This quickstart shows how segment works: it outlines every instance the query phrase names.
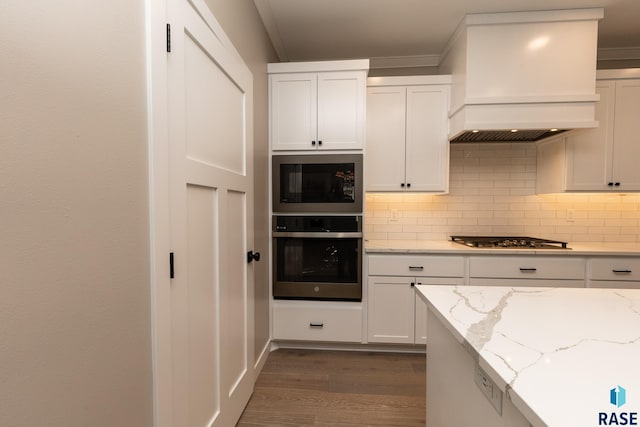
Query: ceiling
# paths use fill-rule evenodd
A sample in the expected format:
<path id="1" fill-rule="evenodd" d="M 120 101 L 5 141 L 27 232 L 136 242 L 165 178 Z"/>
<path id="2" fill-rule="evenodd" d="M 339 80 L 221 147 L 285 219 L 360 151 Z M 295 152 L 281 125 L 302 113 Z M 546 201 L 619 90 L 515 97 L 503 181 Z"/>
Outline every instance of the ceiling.
<path id="1" fill-rule="evenodd" d="M 438 66 L 439 56 L 453 32 L 465 14 L 604 7 L 604 19 L 600 21 L 598 39 L 599 59 L 640 59 L 640 0 L 398 0 L 254 0 L 280 61 L 302 61 L 368 58 L 372 60 L 372 67 Z"/>

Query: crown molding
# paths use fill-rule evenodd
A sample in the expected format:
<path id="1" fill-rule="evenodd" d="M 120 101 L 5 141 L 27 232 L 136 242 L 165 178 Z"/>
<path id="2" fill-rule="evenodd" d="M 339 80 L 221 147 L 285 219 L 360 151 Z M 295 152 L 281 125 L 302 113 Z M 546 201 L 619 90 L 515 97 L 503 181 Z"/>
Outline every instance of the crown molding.
<path id="1" fill-rule="evenodd" d="M 400 68 L 427 67 L 438 67 L 440 60 L 440 55 L 414 55 L 410 56 L 375 57 L 370 58 L 370 68 L 373 69 Z"/>
<path id="2" fill-rule="evenodd" d="M 274 16 L 268 0 L 254 0 L 254 3 L 275 51 L 280 62 L 285 62 L 289 61 L 289 59 L 285 49 L 277 27 L 276 20 Z"/>

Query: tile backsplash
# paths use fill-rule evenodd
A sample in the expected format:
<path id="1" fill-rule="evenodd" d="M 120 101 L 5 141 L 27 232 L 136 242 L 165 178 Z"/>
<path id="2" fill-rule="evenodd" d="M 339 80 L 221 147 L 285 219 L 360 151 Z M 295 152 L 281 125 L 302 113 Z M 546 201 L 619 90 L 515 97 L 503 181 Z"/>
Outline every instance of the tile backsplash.
<path id="1" fill-rule="evenodd" d="M 599 193 L 535 195 L 536 171 L 536 145 L 531 143 L 503 143 L 485 144 L 451 144 L 450 177 L 449 193 L 445 195 L 417 193 L 366 193 L 365 239 L 374 240 L 443 240 L 452 235 L 520 235 L 575 242 L 629 242 L 640 243 L 640 194 L 603 194 Z"/>

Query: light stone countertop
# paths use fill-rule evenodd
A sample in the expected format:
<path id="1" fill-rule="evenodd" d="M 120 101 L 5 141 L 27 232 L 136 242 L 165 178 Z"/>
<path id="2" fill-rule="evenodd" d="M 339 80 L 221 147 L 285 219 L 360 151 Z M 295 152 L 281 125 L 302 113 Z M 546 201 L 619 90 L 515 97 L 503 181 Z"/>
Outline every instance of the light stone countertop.
<path id="1" fill-rule="evenodd" d="M 480 365 L 518 409 L 535 426 L 570 427 L 598 426 L 598 412 L 640 412 L 640 290 L 565 288 L 518 288 L 502 287 L 417 285 L 416 289 L 431 310 L 454 336 L 473 356 L 477 356 Z M 627 404 L 619 408 L 609 402 L 610 390 L 619 386 L 627 390 Z"/>
<path id="2" fill-rule="evenodd" d="M 480 248 L 467 247 L 461 244 L 446 240 L 439 241 L 427 240 L 364 240 L 365 252 L 369 254 L 392 254 L 396 253 L 413 254 L 472 254 L 476 255 L 483 254 L 523 255 L 532 254 L 585 256 L 589 255 L 602 256 L 640 256 L 640 243 L 568 243 L 569 249 L 542 249 Z"/>

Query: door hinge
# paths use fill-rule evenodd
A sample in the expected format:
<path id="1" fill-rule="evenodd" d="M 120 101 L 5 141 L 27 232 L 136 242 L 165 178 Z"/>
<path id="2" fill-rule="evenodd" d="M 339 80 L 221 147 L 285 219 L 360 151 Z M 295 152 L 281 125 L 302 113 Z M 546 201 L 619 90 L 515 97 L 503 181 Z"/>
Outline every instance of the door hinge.
<path id="1" fill-rule="evenodd" d="M 170 53 L 171 51 L 171 26 L 168 22 L 166 25 L 166 52 Z"/>
<path id="2" fill-rule="evenodd" d="M 170 279 L 172 279 L 175 277 L 174 270 L 174 253 L 172 252 L 171 251 L 169 255 L 170 273 Z"/>

